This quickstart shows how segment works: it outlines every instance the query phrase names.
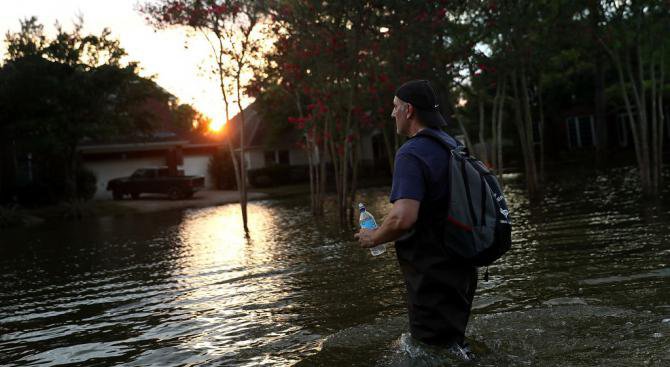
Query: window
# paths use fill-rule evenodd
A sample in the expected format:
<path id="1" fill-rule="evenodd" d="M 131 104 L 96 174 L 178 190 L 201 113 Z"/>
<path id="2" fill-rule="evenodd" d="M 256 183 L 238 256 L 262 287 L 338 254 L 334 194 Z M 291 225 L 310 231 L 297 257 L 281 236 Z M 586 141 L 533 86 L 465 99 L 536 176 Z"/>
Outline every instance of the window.
<path id="1" fill-rule="evenodd" d="M 567 124 L 568 142 L 570 148 L 593 146 L 597 145 L 595 138 L 594 120 L 592 115 L 587 115 L 589 116 L 573 117 L 567 119 Z"/>
<path id="2" fill-rule="evenodd" d="M 267 166 L 272 165 L 276 163 L 275 154 L 275 152 L 273 151 L 265 151 L 264 154 L 264 158 L 265 166 Z"/>
<path id="3" fill-rule="evenodd" d="M 264 156 L 265 166 L 268 166 L 278 164 L 283 164 L 287 165 L 290 163 L 289 152 L 288 150 L 282 150 L 280 151 L 265 151 Z"/>

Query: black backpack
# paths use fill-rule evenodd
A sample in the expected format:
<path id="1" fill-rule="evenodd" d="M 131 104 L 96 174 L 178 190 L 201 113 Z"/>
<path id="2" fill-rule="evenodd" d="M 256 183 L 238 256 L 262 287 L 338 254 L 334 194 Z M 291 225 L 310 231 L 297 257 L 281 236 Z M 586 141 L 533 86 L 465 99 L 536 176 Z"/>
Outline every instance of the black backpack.
<path id="1" fill-rule="evenodd" d="M 466 153 L 462 146 L 453 146 L 433 130 L 429 129 L 423 129 L 417 134 L 433 138 L 450 152 L 448 204 L 443 243 L 447 251 L 471 265 L 480 267 L 489 265 L 499 258 L 511 248 L 511 220 L 506 202 L 500 186 L 496 178 L 482 162 Z"/>

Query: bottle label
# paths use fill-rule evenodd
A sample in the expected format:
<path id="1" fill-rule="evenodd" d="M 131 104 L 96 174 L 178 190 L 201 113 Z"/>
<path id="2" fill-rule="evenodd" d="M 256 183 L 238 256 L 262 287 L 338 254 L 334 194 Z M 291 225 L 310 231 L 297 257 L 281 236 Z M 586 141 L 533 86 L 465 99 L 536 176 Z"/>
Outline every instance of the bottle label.
<path id="1" fill-rule="evenodd" d="M 360 224 L 361 228 L 368 229 L 372 229 L 377 228 L 376 222 L 371 217 L 360 222 Z"/>

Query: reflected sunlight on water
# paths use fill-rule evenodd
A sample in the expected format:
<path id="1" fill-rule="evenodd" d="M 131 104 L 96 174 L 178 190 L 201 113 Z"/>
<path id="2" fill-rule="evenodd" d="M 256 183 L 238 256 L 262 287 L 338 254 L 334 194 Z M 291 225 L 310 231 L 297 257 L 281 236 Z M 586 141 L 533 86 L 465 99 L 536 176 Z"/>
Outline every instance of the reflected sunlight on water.
<path id="1" fill-rule="evenodd" d="M 0 256 L 0 365 L 104 365 L 159 366 L 184 365 L 286 366 L 301 361 L 303 365 L 348 366 L 421 366 L 426 365 L 402 344 L 407 331 L 405 289 L 392 248 L 377 258 L 356 246 L 350 229 L 339 230 L 331 201 L 325 218 L 314 218 L 309 211 L 306 198 L 249 202 L 249 237 L 243 233 L 239 205 L 233 205 L 95 220 L 38 227 L 30 231 L 3 232 Z M 514 220 L 514 248 L 490 269 L 490 281 L 480 281 L 468 334 L 482 365 L 669 365 L 669 269 L 670 211 L 660 203 L 640 202 L 629 167 L 578 178 L 563 174 L 549 182 L 543 201 L 530 203 L 519 178 L 506 174 L 506 192 Z M 358 197 L 380 221 L 389 212 L 388 187 L 362 190 Z"/>
<path id="2" fill-rule="evenodd" d="M 249 227 L 253 229 L 251 238 L 246 236 L 242 226 L 242 221 L 239 207 L 235 205 L 228 205 L 212 209 L 192 212 L 179 227 L 178 239 L 183 247 L 183 253 L 180 259 L 184 262 L 181 267 L 199 267 L 204 264 L 221 265 L 234 263 L 241 264 L 249 261 L 253 262 L 259 258 L 266 258 L 271 245 L 268 240 L 268 235 L 275 226 L 274 219 L 276 214 L 271 207 L 251 204 L 249 208 Z"/>
<path id="3" fill-rule="evenodd" d="M 249 228 L 254 229 L 248 237 L 243 230 L 239 206 L 231 205 L 191 212 L 179 226 L 177 238 L 182 251 L 179 257 L 179 276 L 187 291 L 179 295 L 174 301 L 188 309 L 194 322 L 200 323 L 198 335 L 191 335 L 183 346 L 214 357 L 236 356 L 237 362 L 241 362 L 240 355 L 246 350 L 250 355 L 254 355 L 254 349 L 270 341 L 277 342 L 290 331 L 297 332 L 296 328 L 273 316 L 279 305 L 290 303 L 290 294 L 283 280 L 291 270 L 282 268 L 281 264 L 269 264 L 275 256 L 275 240 L 278 236 L 277 211 L 270 205 L 249 204 Z M 250 359 L 251 364 L 273 360 L 270 356 L 256 356 Z M 258 338 L 249 338 L 249 333 L 267 334 L 263 341 Z"/>

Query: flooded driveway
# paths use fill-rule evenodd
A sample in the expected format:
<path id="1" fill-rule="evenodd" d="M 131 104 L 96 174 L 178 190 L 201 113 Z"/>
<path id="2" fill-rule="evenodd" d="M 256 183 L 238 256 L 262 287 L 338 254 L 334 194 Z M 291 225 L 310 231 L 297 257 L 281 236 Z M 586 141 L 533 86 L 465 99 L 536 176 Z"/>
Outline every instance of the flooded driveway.
<path id="1" fill-rule="evenodd" d="M 316 221 L 308 211 L 308 198 L 250 202 L 250 239 L 242 234 L 238 206 L 232 205 L 95 220 L 4 231 L 0 239 L 0 365 L 102 365 L 155 366 L 178 365 L 299 365 L 421 366 L 458 364 L 451 356 L 412 343 L 407 334 L 404 287 L 393 249 L 376 259 L 356 246 L 350 233 L 342 233 L 333 227 L 335 213 Z M 670 366 L 670 211 L 667 204 L 639 202 L 633 167 L 584 174 L 568 172 L 553 179 L 542 202 L 530 206 L 519 181 L 510 181 L 506 188 L 515 222 L 513 251 L 490 269 L 490 281 L 480 281 L 468 334 L 480 366 L 557 365 L 585 366 L 604 365 Z M 378 218 L 389 211 L 388 187 L 363 191 L 360 198 Z"/>

